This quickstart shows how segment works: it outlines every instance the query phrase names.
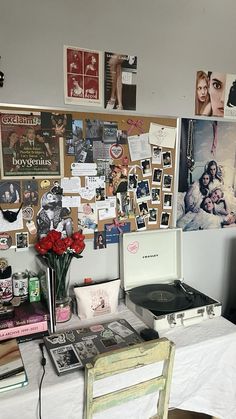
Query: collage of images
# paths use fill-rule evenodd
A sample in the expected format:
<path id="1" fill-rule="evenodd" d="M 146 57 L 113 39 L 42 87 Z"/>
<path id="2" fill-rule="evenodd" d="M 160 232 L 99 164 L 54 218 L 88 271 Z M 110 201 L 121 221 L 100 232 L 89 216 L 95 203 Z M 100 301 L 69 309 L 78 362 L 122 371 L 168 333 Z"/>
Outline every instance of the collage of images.
<path id="1" fill-rule="evenodd" d="M 1 113 L 1 158 L 0 203 L 1 207 L 0 216 L 4 234 L 0 238 L 0 248 L 15 242 L 17 249 L 25 249 L 37 239 L 45 237 L 50 230 L 54 229 L 60 231 L 63 237 L 69 236 L 76 230 L 82 231 L 87 238 L 94 238 L 94 250 L 105 249 L 109 244 L 118 243 L 121 232 L 144 230 L 150 228 L 169 228 L 173 206 L 174 170 L 175 150 L 171 142 L 168 142 L 168 127 L 153 123 L 149 124 L 153 134 L 148 132 L 130 136 L 128 122 L 126 130 L 119 129 L 119 122 L 99 119 L 74 119 L 71 114 L 61 114 L 50 112 L 13 114 Z M 15 218 L 8 222 L 7 217 L 10 213 Z M 155 131 L 155 141 L 151 140 Z"/>

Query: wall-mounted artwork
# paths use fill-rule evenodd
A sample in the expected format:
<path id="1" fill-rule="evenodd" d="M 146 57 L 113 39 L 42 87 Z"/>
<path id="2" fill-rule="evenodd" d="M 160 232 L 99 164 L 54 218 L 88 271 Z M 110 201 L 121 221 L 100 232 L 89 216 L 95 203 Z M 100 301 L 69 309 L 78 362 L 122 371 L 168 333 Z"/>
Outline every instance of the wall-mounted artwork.
<path id="1" fill-rule="evenodd" d="M 235 157 L 236 147 L 235 138 L 236 126 L 235 122 L 223 121 L 182 119 L 181 136 L 179 174 L 177 219 L 177 226 L 183 228 L 184 231 L 209 229 L 216 228 L 229 228 L 236 227 L 236 168 Z"/>
<path id="2" fill-rule="evenodd" d="M 103 79 L 102 56 L 101 51 L 88 50 L 83 48 L 70 46 L 64 46 L 64 85 L 65 103 L 70 104 L 93 106 L 98 106 L 102 105 L 103 101 L 102 81 Z"/>

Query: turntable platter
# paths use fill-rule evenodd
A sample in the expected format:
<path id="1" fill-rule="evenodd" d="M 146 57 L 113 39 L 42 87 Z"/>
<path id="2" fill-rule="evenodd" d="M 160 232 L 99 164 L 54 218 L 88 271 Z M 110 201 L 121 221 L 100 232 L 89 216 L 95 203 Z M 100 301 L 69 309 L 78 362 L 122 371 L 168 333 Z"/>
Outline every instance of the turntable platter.
<path id="1" fill-rule="evenodd" d="M 185 293 L 180 289 L 172 284 L 151 284 L 134 288 L 129 291 L 129 296 L 131 301 L 136 304 L 153 311 L 165 313 L 169 313 L 173 312 L 187 309 L 192 307 L 193 303 L 194 297 L 189 295 Z"/>

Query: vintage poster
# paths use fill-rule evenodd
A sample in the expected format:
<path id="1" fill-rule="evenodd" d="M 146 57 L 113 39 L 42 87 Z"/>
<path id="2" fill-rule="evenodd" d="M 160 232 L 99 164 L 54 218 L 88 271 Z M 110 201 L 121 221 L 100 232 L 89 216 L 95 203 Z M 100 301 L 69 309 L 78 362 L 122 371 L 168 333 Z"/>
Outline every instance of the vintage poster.
<path id="1" fill-rule="evenodd" d="M 209 71 L 201 70 L 196 73 L 195 98 L 195 115 L 222 117 L 234 119 L 236 118 L 236 74 L 228 74 Z"/>
<path id="2" fill-rule="evenodd" d="M 236 126 L 235 122 L 225 121 L 183 119 L 181 129 L 180 161 L 179 168 L 179 178 L 177 212 L 177 227 L 181 227 L 184 231 L 209 229 L 218 228 L 231 228 L 236 226 L 236 163 L 235 159 L 236 149 L 235 134 Z M 166 197 L 165 207 L 169 207 L 169 204 Z M 167 197 L 169 202 L 169 198 L 167 194 L 163 195 Z"/>
<path id="3" fill-rule="evenodd" d="M 72 104 L 92 106 L 102 106 L 103 102 L 102 79 L 103 81 L 102 55 L 100 51 L 89 50 L 78 47 L 68 46 L 64 46 L 64 84 L 65 104 Z"/>
<path id="4" fill-rule="evenodd" d="M 104 103 L 104 107 L 108 110 L 136 110 L 136 102 L 137 80 L 137 57 L 118 53 L 109 52 L 105 52 L 105 84 Z"/>
<path id="5" fill-rule="evenodd" d="M 48 132 L 43 132 L 41 124 L 41 113 L 1 113 L 0 117 L 1 132 L 0 143 L 1 169 L 2 179 L 19 178 L 28 178 L 57 177 L 62 175 L 63 167 L 61 160 L 63 145 L 58 137 L 50 136 Z"/>

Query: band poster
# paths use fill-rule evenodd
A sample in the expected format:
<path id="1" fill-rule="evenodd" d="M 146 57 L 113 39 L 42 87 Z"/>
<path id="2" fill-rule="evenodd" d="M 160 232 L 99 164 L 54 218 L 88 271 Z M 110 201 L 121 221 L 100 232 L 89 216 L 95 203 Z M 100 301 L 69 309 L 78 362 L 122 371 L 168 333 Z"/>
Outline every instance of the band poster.
<path id="1" fill-rule="evenodd" d="M 62 136 L 57 134 L 55 127 L 64 123 L 61 115 L 49 113 L 0 113 L 0 146 L 1 168 L 1 175 L 2 179 L 10 179 L 12 178 L 19 179 L 50 177 L 59 177 L 63 175 L 63 163 L 62 159 L 63 151 L 63 140 Z M 49 118 L 50 122 L 45 125 L 42 121 Z M 48 118 L 45 118 L 46 114 Z"/>
<path id="2" fill-rule="evenodd" d="M 179 175 L 178 197 L 177 204 L 177 227 L 183 228 L 183 231 L 200 230 L 219 228 L 229 228 L 236 227 L 236 147 L 235 136 L 236 124 L 232 121 L 221 121 L 194 119 L 182 119 L 180 152 Z"/>
<path id="3" fill-rule="evenodd" d="M 222 117 L 226 117 L 230 119 L 236 119 L 236 74 L 228 74 L 209 71 L 201 70 L 196 73 L 195 100 L 195 115 L 209 116 Z"/>
<path id="4" fill-rule="evenodd" d="M 64 85 L 65 103 L 68 104 L 84 105 L 89 106 L 102 106 L 103 102 L 102 79 L 103 79 L 102 56 L 101 52 L 92 50 L 89 50 L 77 47 L 69 46 L 64 46 Z"/>

